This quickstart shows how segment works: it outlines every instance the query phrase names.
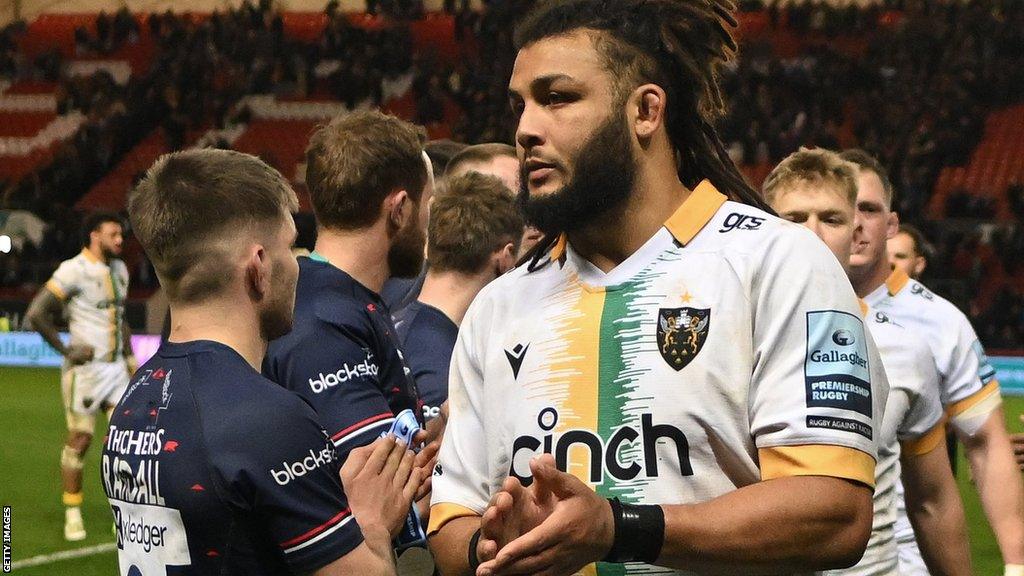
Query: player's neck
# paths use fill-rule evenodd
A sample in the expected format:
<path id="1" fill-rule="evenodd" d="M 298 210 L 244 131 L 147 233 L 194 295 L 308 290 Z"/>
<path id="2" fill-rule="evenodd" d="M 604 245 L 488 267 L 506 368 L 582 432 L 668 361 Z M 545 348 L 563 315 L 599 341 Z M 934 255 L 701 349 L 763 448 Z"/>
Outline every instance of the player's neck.
<path id="1" fill-rule="evenodd" d="M 623 207 L 608 212 L 582 228 L 567 234 L 573 250 L 606 274 L 629 257 L 650 240 L 686 199 L 691 192 L 679 181 L 674 169 L 668 173 L 663 169 L 638 170 L 637 177 L 632 194 Z"/>
<path id="2" fill-rule="evenodd" d="M 266 352 L 267 344 L 260 332 L 259 321 L 255 313 L 248 310 L 239 311 L 236 299 L 223 298 L 196 305 L 170 305 L 171 329 L 168 338 L 171 343 L 205 340 L 217 342 L 235 350 L 241 356 L 257 371 L 261 370 L 263 358 Z"/>
<path id="3" fill-rule="evenodd" d="M 99 248 L 93 248 L 92 246 L 88 246 L 83 249 L 91 255 L 91 257 L 98 261 L 109 265 L 109 260 L 103 250 Z"/>
<path id="4" fill-rule="evenodd" d="M 490 274 L 483 274 L 471 275 L 454 272 L 427 272 L 418 300 L 441 311 L 457 325 L 460 325 L 470 304 L 482 288 L 494 277 Z"/>
<path id="5" fill-rule="evenodd" d="M 344 271 L 361 284 L 376 293 L 380 293 L 384 282 L 390 275 L 387 259 L 389 242 L 383 229 L 376 224 L 370 227 L 357 230 L 344 230 L 319 228 L 315 251 L 332 265 Z"/>
<path id="6" fill-rule="evenodd" d="M 884 284 L 893 271 L 884 256 L 876 262 L 867 266 L 850 268 L 849 277 L 857 296 L 863 299 Z"/>

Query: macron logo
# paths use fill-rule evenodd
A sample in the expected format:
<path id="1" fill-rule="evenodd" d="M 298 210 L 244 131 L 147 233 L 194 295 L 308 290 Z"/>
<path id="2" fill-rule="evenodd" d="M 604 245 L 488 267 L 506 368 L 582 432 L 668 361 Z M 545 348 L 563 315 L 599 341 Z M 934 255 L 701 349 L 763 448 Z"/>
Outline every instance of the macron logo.
<path id="1" fill-rule="evenodd" d="M 517 344 L 511 351 L 507 350 L 504 351 L 512 369 L 515 380 L 517 377 L 526 354 L 528 350 L 529 344 L 525 345 Z"/>
<path id="2" fill-rule="evenodd" d="M 318 394 L 328 389 L 353 379 L 370 376 L 376 376 L 380 370 L 376 364 L 370 362 L 373 354 L 369 354 L 361 363 L 351 366 L 347 363 L 342 365 L 340 369 L 335 372 L 325 374 L 320 372 L 317 379 L 310 378 L 308 381 L 312 392 Z"/>
<path id="3" fill-rule="evenodd" d="M 310 448 L 308 456 L 298 461 L 291 463 L 282 462 L 283 470 L 279 471 L 272 468 L 270 473 L 278 485 L 285 486 L 291 481 L 335 460 L 335 453 L 332 447 L 326 447 L 317 452 Z"/>

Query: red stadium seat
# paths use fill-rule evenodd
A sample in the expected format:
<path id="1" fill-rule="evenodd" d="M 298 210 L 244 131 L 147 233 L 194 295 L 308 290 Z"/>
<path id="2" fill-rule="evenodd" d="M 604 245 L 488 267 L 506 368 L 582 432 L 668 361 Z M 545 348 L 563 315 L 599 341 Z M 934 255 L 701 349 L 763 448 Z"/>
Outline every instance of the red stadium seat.
<path id="1" fill-rule="evenodd" d="M 971 194 L 990 197 L 995 201 L 997 209 L 996 218 L 1000 221 L 1010 221 L 1013 217 L 1004 192 L 1012 182 L 1021 180 L 1024 166 L 1024 104 L 992 112 L 987 120 L 984 135 L 966 167 L 947 167 L 940 173 L 929 207 L 931 217 L 956 216 L 944 213 L 946 199 L 952 190 L 964 188 Z"/>

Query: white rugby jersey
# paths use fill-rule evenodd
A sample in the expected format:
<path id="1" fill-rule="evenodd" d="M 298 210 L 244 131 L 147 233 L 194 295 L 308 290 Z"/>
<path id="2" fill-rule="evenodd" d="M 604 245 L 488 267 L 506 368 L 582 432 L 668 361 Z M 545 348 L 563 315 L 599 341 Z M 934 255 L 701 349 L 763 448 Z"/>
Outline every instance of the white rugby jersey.
<path id="1" fill-rule="evenodd" d="M 431 533 L 456 517 L 483 514 L 490 498 L 510 474 L 529 483 L 529 459 L 545 451 L 554 455 L 558 465 L 594 487 L 599 494 L 635 503 L 685 504 L 706 501 L 762 480 L 797 475 L 829 475 L 873 485 L 877 442 L 888 388 L 877 351 L 864 330 L 857 300 L 837 260 L 810 231 L 745 205 L 729 201 L 705 180 L 645 245 L 607 275 L 579 256 L 562 240 L 552 248 L 545 265 L 520 267 L 487 286 L 472 304 L 460 329 L 449 378 L 450 417 L 433 482 Z M 600 574 L 673 571 L 652 566 L 597 564 Z"/>
<path id="2" fill-rule="evenodd" d="M 902 271 L 896 269 L 884 283 L 864 299 L 872 309 L 882 312 L 911 331 L 925 339 L 931 349 L 939 376 L 941 399 L 953 426 L 966 434 L 974 434 L 1001 403 L 998 383 L 995 379 L 995 371 L 989 362 L 974 330 L 965 315 L 950 302 L 930 291 L 921 283 L 911 279 Z"/>
<path id="3" fill-rule="evenodd" d="M 94 360 L 112 362 L 124 357 L 123 338 L 124 306 L 128 288 L 129 276 L 127 268 L 123 261 L 113 258 L 108 265 L 85 249 L 78 255 L 62 262 L 46 285 L 47 289 L 66 304 L 68 312 L 71 342 L 75 344 L 88 344 L 95 348 Z"/>
<path id="4" fill-rule="evenodd" d="M 924 340 L 890 318 L 886 313 L 869 309 L 865 304 L 863 308 L 868 329 L 878 349 L 890 388 L 881 427 L 873 504 L 874 508 L 872 531 L 868 546 L 860 562 L 850 569 L 830 571 L 828 575 L 861 576 L 878 576 L 894 574 L 898 571 L 898 555 L 895 536 L 898 509 L 903 509 L 900 457 L 903 450 L 915 455 L 928 453 L 944 442 L 944 414 L 939 395 L 938 377 L 930 349 Z"/>
<path id="5" fill-rule="evenodd" d="M 975 332 L 966 316 L 950 302 L 928 290 L 924 285 L 896 269 L 884 283 L 864 299 L 872 308 L 883 312 L 926 340 L 931 350 L 939 378 L 940 397 L 951 425 L 964 433 L 974 434 L 1002 402 L 994 369 L 989 362 Z M 906 511 L 901 484 L 897 506 L 896 537 L 908 554 L 912 554 L 911 549 L 916 548 L 914 533 Z"/>

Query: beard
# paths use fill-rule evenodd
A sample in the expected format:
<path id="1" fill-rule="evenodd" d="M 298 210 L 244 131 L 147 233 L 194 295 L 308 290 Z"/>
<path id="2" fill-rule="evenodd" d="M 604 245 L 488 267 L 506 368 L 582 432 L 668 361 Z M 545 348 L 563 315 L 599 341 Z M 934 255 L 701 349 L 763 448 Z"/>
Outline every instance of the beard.
<path id="1" fill-rule="evenodd" d="M 290 281 L 279 277 L 274 280 L 277 285 L 272 286 L 272 291 L 271 301 L 260 310 L 258 319 L 261 336 L 268 342 L 284 336 L 292 330 L 294 317 L 295 289 L 296 285 L 294 278 Z"/>
<path id="2" fill-rule="evenodd" d="M 261 335 L 268 342 L 281 337 L 287 334 L 291 331 L 293 322 L 293 310 L 292 306 L 288 306 L 280 307 L 276 306 L 265 309 L 260 315 L 259 319 Z"/>
<path id="3" fill-rule="evenodd" d="M 123 249 L 115 245 L 109 245 L 101 244 L 100 246 L 101 252 L 105 259 L 110 260 L 115 259 L 119 259 L 122 253 Z"/>
<path id="4" fill-rule="evenodd" d="M 632 151 L 628 127 L 624 113 L 613 113 L 583 145 L 572 162 L 570 179 L 558 190 L 543 196 L 531 196 L 528 187 L 528 174 L 522 169 L 518 201 L 528 222 L 543 232 L 549 234 L 573 231 L 592 223 L 596 219 L 625 204 L 631 195 L 636 178 L 637 167 Z"/>
<path id="5" fill-rule="evenodd" d="M 280 302 L 276 302 L 260 311 L 259 319 L 259 326 L 262 337 L 268 342 L 281 337 L 287 334 L 291 331 L 293 323 L 293 313 L 294 305 L 284 298 Z"/>
<path id="6" fill-rule="evenodd" d="M 391 277 L 410 278 L 418 276 L 421 271 L 424 260 L 424 248 L 426 240 L 425 232 L 414 221 L 403 231 L 399 232 L 387 255 L 387 260 Z"/>

